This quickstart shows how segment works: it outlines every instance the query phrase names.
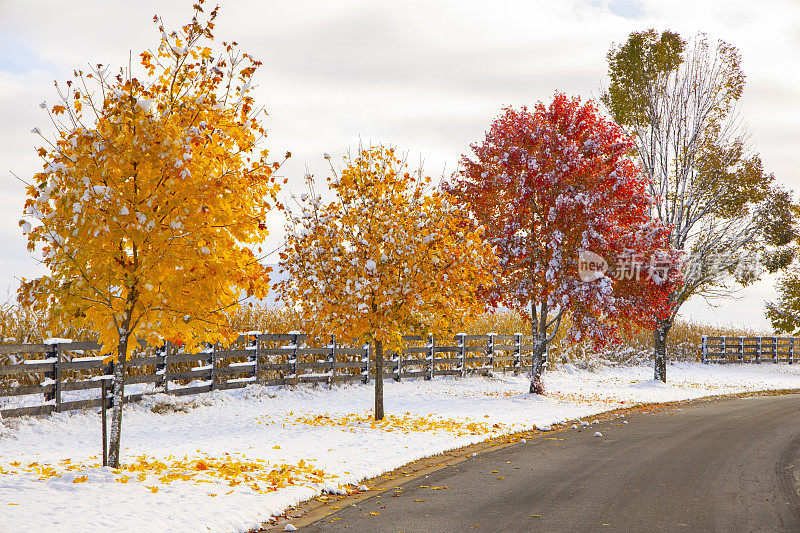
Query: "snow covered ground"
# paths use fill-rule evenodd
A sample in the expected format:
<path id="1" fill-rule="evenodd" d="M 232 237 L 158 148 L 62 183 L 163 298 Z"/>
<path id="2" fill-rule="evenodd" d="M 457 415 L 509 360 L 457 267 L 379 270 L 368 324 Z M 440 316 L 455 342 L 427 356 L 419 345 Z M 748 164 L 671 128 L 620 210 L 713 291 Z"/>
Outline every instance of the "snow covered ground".
<path id="1" fill-rule="evenodd" d="M 411 461 L 502 434 L 588 417 L 606 410 L 648 402 L 661 402 L 748 391 L 800 388 L 800 365 L 707 365 L 677 362 L 668 368 L 669 384 L 653 383 L 651 366 L 606 367 L 590 372 L 567 365 L 544 376 L 548 397 L 529 396 L 525 376 L 499 375 L 493 377 L 445 378 L 386 383 L 386 413 L 392 415 L 385 424 L 374 426 L 369 421 L 372 403 L 372 387 L 359 384 L 337 387 L 266 388 L 254 385 L 242 390 L 178 398 L 161 395 L 126 407 L 123 429 L 123 470 L 100 467 L 100 418 L 97 410 L 58 414 L 42 419 L 25 418 L 4 420 L 0 426 L 0 531 L 106 530 L 155 531 L 247 531 L 296 503 L 325 491 L 354 491 L 362 480 L 393 469 Z"/>

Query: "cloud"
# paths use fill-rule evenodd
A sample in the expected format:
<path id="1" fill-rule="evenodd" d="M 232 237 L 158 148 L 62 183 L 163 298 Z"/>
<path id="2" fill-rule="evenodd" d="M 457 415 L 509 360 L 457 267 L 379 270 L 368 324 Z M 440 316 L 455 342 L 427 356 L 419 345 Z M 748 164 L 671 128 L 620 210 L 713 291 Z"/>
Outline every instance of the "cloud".
<path id="1" fill-rule="evenodd" d="M 338 156 L 359 142 L 391 142 L 416 162 L 422 156 L 430 173 L 437 176 L 443 167 L 453 170 L 470 143 L 480 139 L 486 127 L 503 106 L 529 104 L 550 98 L 556 90 L 589 98 L 598 94 L 606 75 L 605 55 L 612 42 L 623 42 L 631 31 L 671 28 L 687 36 L 702 30 L 739 46 L 748 80 L 741 112 L 756 133 L 754 145 L 762 154 L 766 167 L 787 184 L 797 188 L 800 182 L 794 151 L 800 142 L 800 69 L 800 46 L 794 22 L 800 18 L 800 6 L 788 0 L 764 0 L 756 6 L 745 0 L 597 0 L 473 2 L 461 0 L 382 2 L 363 0 L 293 2 L 225 0 L 215 32 L 220 40 L 237 40 L 243 48 L 264 62 L 255 96 L 268 109 L 269 147 L 277 159 L 288 149 L 295 155 L 281 172 L 291 179 L 287 191 L 303 192 L 302 177 L 307 168 L 321 179 L 328 171 L 322 152 Z M 24 2 L 0 2 L 0 170 L 4 177 L 0 182 L 0 244 L 5 252 L 0 267 L 0 289 L 14 283 L 14 277 L 37 271 L 38 265 L 26 255 L 24 241 L 16 225 L 24 197 L 24 186 L 6 174 L 10 168 L 24 178 L 38 169 L 31 127 L 47 128 L 37 103 L 54 98 L 52 80 L 65 80 L 76 67 L 99 62 L 122 67 L 142 49 L 152 47 L 158 36 L 151 17 L 158 12 L 173 27 L 188 20 L 190 2 L 95 0 L 65 3 L 57 0 L 31 0 Z M 279 217 L 267 247 L 278 245 L 283 235 Z"/>
<path id="2" fill-rule="evenodd" d="M 644 9 L 641 2 L 634 0 L 612 0 L 608 5 L 608 9 L 613 13 L 622 17 L 630 19 L 640 19 L 644 13 Z"/>

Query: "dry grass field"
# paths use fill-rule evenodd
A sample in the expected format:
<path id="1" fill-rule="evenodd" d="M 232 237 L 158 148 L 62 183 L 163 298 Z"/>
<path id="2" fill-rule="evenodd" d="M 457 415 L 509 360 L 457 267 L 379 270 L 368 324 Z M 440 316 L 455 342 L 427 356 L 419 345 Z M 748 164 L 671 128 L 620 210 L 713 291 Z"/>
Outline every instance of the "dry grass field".
<path id="1" fill-rule="evenodd" d="M 562 324 L 562 331 L 556 338 L 550 349 L 550 361 L 590 364 L 599 357 L 620 363 L 641 361 L 650 357 L 651 343 L 651 333 L 640 328 L 634 328 L 601 353 L 594 352 L 590 343 L 571 343 L 563 334 L 567 324 Z M 60 337 L 78 340 L 89 340 L 93 338 L 91 332 L 77 330 L 50 323 L 46 317 L 17 306 L 6 305 L 0 308 L 0 337 L 3 343 L 33 343 L 40 342 L 47 338 Z M 668 348 L 671 358 L 679 360 L 698 360 L 698 347 L 702 335 L 750 336 L 769 333 L 742 326 L 718 327 L 678 319 L 670 334 Z M 257 330 L 266 333 L 283 333 L 291 331 L 306 331 L 307 319 L 296 312 L 254 306 L 244 308 L 230 317 L 231 327 L 237 331 Z M 483 314 L 458 325 L 453 332 L 440 334 L 442 339 L 450 338 L 452 333 L 483 334 L 489 333 L 506 334 L 530 333 L 530 323 L 521 314 L 511 312 Z M 0 355 L 0 365 L 12 363 L 6 355 Z"/>

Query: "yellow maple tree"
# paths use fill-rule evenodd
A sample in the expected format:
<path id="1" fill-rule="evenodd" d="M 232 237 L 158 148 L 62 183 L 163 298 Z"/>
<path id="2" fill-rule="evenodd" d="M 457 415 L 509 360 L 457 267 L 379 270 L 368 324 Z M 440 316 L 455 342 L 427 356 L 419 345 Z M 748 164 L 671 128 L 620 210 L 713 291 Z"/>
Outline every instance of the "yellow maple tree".
<path id="1" fill-rule="evenodd" d="M 310 193 L 300 198 L 300 211 L 289 215 L 285 248 L 281 255 L 281 267 L 288 277 L 276 284 L 285 303 L 309 315 L 313 335 L 335 334 L 338 338 L 355 339 L 374 345 L 376 376 L 375 419 L 383 419 L 383 350 L 402 350 L 402 335 L 408 333 L 426 334 L 447 332 L 457 322 L 484 309 L 476 297 L 479 286 L 490 283 L 496 259 L 490 247 L 483 242 L 478 228 L 460 213 L 449 196 L 440 190 L 431 190 L 431 179 L 418 170 L 410 173 L 407 165 L 396 156 L 393 148 L 377 146 L 359 149 L 355 157 L 345 157 L 345 167 L 340 174 L 334 172 L 327 182 L 336 199 L 324 204 L 309 177 Z"/>
<path id="2" fill-rule="evenodd" d="M 160 17 L 153 18 L 162 34 L 157 49 L 140 54 L 141 78 L 122 68 L 117 73 L 102 65 L 74 73 L 75 78 L 57 86 L 58 105 L 44 105 L 55 129 L 54 140 L 35 130 L 45 142 L 38 152 L 44 165 L 28 188 L 22 226 L 31 252 L 38 253 L 49 274 L 33 280 L 23 280 L 18 300 L 48 312 L 57 321 L 95 331 L 106 353 L 115 360 L 110 465 L 118 466 L 125 365 L 135 338 L 158 344 L 166 339 L 192 346 L 231 337 L 228 316 L 246 295 L 265 296 L 269 269 L 258 262 L 257 247 L 267 236 L 266 215 L 275 205 L 279 186 L 272 173 L 279 164 L 268 162 L 263 143 L 266 133 L 260 121 L 264 110 L 256 107 L 251 93 L 253 76 L 261 63 L 228 42 L 216 53 L 212 50 L 215 9 L 204 18 L 202 1 L 195 5 L 191 22 L 168 34 Z"/>

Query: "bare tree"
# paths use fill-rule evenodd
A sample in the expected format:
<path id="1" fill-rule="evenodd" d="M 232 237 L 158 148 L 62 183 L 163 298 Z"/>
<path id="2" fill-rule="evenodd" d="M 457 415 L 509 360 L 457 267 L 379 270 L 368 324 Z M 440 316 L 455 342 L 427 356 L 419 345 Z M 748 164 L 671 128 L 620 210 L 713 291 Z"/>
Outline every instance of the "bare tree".
<path id="1" fill-rule="evenodd" d="M 746 83 L 738 50 L 722 40 L 711 45 L 702 33 L 687 41 L 674 33 L 649 31 L 631 34 L 625 44 L 612 47 L 608 54 L 610 86 L 601 98 L 613 118 L 633 135 L 642 171 L 648 175 L 652 194 L 656 200 L 652 207 L 652 214 L 671 228 L 671 246 L 685 252 L 684 283 L 672 293 L 673 311 L 668 317 L 658 320 L 654 332 L 655 378 L 666 382 L 666 340 L 680 306 L 693 296 L 709 298 L 730 296 L 732 291 L 757 279 L 763 269 L 762 253 L 769 248 L 788 244 L 779 236 L 784 233 L 765 224 L 764 213 L 775 211 L 788 215 L 791 198 L 773 185 L 774 175 L 765 172 L 759 155 L 751 152 L 748 147 L 749 133 L 739 116 L 737 105 Z M 779 268 L 785 264 L 774 265 L 775 254 L 769 269 Z M 786 225 L 787 216 L 777 217 Z"/>

